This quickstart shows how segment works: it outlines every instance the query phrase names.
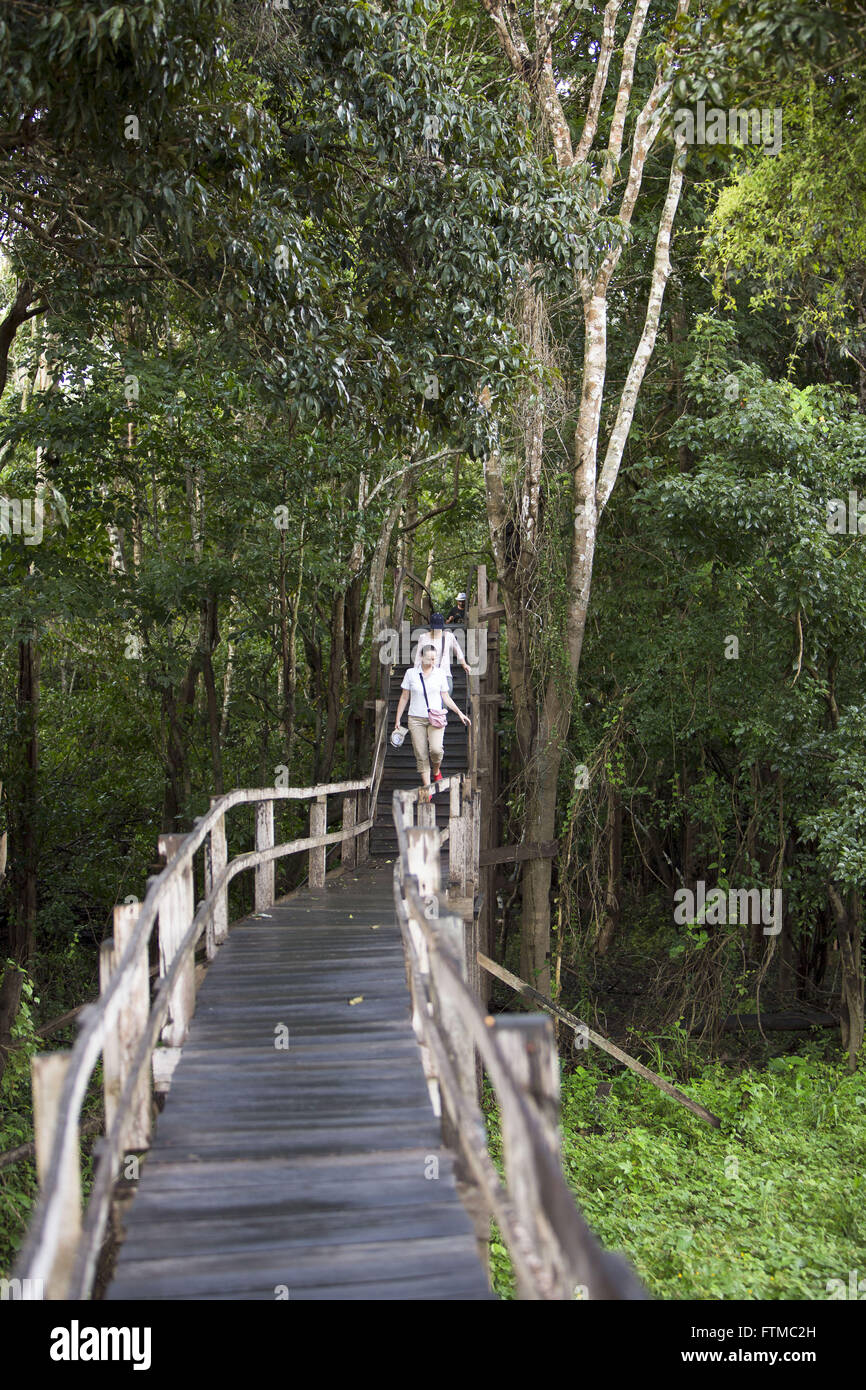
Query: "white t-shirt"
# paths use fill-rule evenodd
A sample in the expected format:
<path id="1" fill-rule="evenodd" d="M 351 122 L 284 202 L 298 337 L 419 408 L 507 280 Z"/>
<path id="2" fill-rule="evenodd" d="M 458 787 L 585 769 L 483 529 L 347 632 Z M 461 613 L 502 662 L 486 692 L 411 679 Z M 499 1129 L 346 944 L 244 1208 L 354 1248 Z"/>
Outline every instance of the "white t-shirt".
<path id="1" fill-rule="evenodd" d="M 452 655 L 456 654 L 458 660 L 461 664 L 465 660 L 464 654 L 454 634 L 446 629 L 435 629 L 427 632 L 418 642 L 414 662 L 416 669 L 421 667 L 421 650 L 426 645 L 434 645 L 436 652 L 434 662 L 435 666 L 442 669 L 447 676 L 451 676 L 451 665 Z"/>
<path id="2" fill-rule="evenodd" d="M 401 688 L 411 693 L 408 715 L 426 719 L 428 712 L 428 707 L 425 701 L 421 680 L 421 668 L 408 668 L 404 676 Z M 442 692 L 448 693 L 447 676 L 442 668 L 435 668 L 428 674 L 424 674 L 423 678 L 430 709 L 443 709 Z"/>

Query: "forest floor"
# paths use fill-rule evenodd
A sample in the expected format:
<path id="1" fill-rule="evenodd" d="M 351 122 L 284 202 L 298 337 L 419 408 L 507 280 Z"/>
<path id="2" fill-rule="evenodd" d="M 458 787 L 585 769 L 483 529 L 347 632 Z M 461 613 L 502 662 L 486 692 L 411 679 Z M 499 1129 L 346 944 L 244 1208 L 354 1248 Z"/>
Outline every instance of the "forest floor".
<path id="1" fill-rule="evenodd" d="M 674 980 L 669 953 L 649 955 L 638 938 L 605 960 L 563 973 L 562 1003 L 718 1116 L 722 1126 L 714 1129 L 599 1050 L 577 1051 L 567 1029 L 561 1038 L 563 1166 L 585 1218 L 602 1243 L 627 1255 L 653 1298 L 706 1300 L 846 1298 L 866 1281 L 866 1069 L 849 1072 L 836 1029 L 758 1033 L 755 1029 L 724 1035 L 714 1051 L 669 1017 L 671 997 L 658 990 L 660 979 Z M 491 1262 L 498 1294 L 514 1296 L 508 1254 L 494 1238 Z M 726 1002 L 740 1013 L 755 1012 L 740 980 Z M 496 1108 L 488 1092 L 487 1111 L 495 1154 L 500 1155 Z M 779 1003 L 761 993 L 762 1009 Z M 496 1003 L 511 1008 L 504 990 Z"/>

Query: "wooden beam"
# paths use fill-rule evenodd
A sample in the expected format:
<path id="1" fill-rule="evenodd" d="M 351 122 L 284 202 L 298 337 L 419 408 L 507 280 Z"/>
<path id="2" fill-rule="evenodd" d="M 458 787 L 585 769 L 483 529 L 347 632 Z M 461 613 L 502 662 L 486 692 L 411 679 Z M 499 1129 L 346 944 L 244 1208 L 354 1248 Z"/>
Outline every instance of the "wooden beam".
<path id="1" fill-rule="evenodd" d="M 325 888 L 326 845 L 322 842 L 310 848 L 309 857 L 308 886 L 311 891 L 320 891 Z M 322 840 L 327 830 L 327 795 L 320 795 L 310 804 L 310 839 Z M 342 839 L 342 832 L 338 838 Z"/>
<path id="2" fill-rule="evenodd" d="M 44 1283 L 44 1297 L 50 1300 L 62 1300 L 66 1298 L 73 1271 L 75 1256 L 81 1231 L 81 1191 L 78 1123 L 70 1127 L 65 1136 L 59 1185 L 59 1213 L 53 1256 L 49 1266 L 40 1268 L 39 1277 Z M 71 1053 L 39 1053 L 31 1058 L 33 1113 L 37 1173 L 41 1192 L 44 1196 L 55 1132 L 60 1114 L 60 1102 Z"/>
<path id="3" fill-rule="evenodd" d="M 508 985 L 525 999 L 541 1007 L 572 1027 L 579 1037 L 593 1043 L 640 1076 L 651 1083 L 715 1128 L 719 1128 L 721 1122 L 712 1112 L 685 1095 L 671 1084 L 651 1071 L 606 1038 L 591 1029 L 574 1015 L 495 962 L 478 952 L 478 962 L 483 968 Z"/>
<path id="4" fill-rule="evenodd" d="M 528 843 L 482 850 L 480 854 L 480 862 L 482 866 L 542 859 L 555 857 L 558 851 L 559 841 L 537 843 Z"/>
<path id="5" fill-rule="evenodd" d="M 273 861 L 264 861 L 257 865 L 254 874 L 254 900 L 256 913 L 266 912 L 275 902 L 275 867 Z M 255 810 L 255 847 L 257 851 L 266 851 L 274 847 L 274 804 L 271 800 L 257 803 Z"/>
<path id="6" fill-rule="evenodd" d="M 205 892 L 208 898 L 227 866 L 228 861 L 225 816 L 219 815 L 211 827 L 205 846 Z M 213 959 L 218 948 L 228 936 L 228 890 L 226 885 L 219 893 L 214 906 L 213 917 L 206 930 L 206 949 L 208 960 Z M 211 798 L 211 810 L 220 798 Z"/>
<path id="7" fill-rule="evenodd" d="M 147 1029 L 150 1007 L 150 985 L 147 950 L 141 950 L 130 972 L 123 1005 L 118 1016 L 116 1027 L 119 1048 L 120 1090 L 126 1085 L 141 1040 Z M 149 1074 L 144 1070 L 137 1083 L 124 1127 L 124 1147 L 128 1150 L 140 1150 L 149 1146 L 151 1135 L 151 1099 Z M 140 904 L 120 905 L 114 908 L 114 968 L 118 964 L 135 930 L 140 912 Z M 106 1109 L 106 1133 L 111 1129 Z"/>

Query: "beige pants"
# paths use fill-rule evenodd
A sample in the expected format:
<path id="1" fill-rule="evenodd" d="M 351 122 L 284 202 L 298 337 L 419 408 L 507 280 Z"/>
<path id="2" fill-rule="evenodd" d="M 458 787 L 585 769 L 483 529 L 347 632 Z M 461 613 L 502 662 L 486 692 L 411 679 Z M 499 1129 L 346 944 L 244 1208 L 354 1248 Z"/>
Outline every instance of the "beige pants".
<path id="1" fill-rule="evenodd" d="M 442 760 L 445 728 L 433 728 L 426 717 L 409 716 L 407 720 L 418 770 L 423 780 L 429 779 L 432 764 L 433 772 L 437 771 Z"/>

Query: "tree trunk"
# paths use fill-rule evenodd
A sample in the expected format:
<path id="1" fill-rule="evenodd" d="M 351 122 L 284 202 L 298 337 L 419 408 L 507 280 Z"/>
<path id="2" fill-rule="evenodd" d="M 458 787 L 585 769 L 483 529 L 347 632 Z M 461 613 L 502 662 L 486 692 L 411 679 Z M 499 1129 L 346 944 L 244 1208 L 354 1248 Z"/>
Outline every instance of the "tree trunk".
<path id="1" fill-rule="evenodd" d="M 532 605 L 524 603 L 527 576 L 539 563 L 539 480 L 544 430 L 542 387 L 535 386 L 535 399 L 524 401 L 523 471 L 516 510 L 509 505 L 510 486 L 504 486 L 498 445 L 484 464 L 490 534 L 507 613 L 509 654 L 517 733 L 526 780 L 527 835 L 553 838 L 558 777 L 585 634 L 599 521 L 616 482 L 639 394 L 657 336 L 664 292 L 669 277 L 672 228 L 683 184 L 684 146 L 678 143 L 671 166 L 666 197 L 659 216 L 654 257 L 642 329 L 627 372 L 600 467 L 599 442 L 607 360 L 607 294 L 622 253 L 622 244 L 611 246 L 598 266 L 577 271 L 583 310 L 584 345 L 583 370 L 573 458 L 573 520 L 564 627 L 566 668 L 533 692 L 530 654 L 535 636 Z M 568 22 L 565 6 L 537 3 L 532 10 L 535 44 L 533 51 L 523 30 L 530 13 L 501 0 L 482 0 L 507 59 L 536 112 L 561 172 L 584 169 L 597 135 L 616 38 L 617 0 L 608 2 L 596 51 L 596 73 L 576 151 L 555 76 L 552 47 L 557 29 Z M 645 165 L 672 99 L 660 62 L 648 98 L 633 123 L 630 159 L 621 158 L 639 48 L 650 0 L 635 0 L 627 36 L 623 40 L 619 79 L 606 150 L 597 152 L 602 181 L 608 195 L 621 164 L 628 168 L 618 214 L 623 228 L 629 228 L 641 189 Z M 524 972 L 531 963 L 530 979 L 546 978 L 550 927 L 549 889 L 552 865 L 542 860 L 524 869 Z M 544 313 L 533 289 L 531 272 L 523 289 L 522 334 L 537 358 L 544 343 Z M 677 16 L 687 12 L 689 0 L 678 0 Z"/>
<path id="2" fill-rule="evenodd" d="M 35 636 L 19 640 L 15 724 L 7 759 L 8 772 L 6 783 L 8 814 L 9 939 L 6 953 L 13 964 L 7 965 L 0 988 L 0 1080 L 5 1070 L 24 979 L 22 972 L 30 969 L 34 952 L 37 908 L 38 822 L 38 774 L 39 758 L 38 725 L 40 685 L 39 677 L 40 655 Z"/>
<path id="3" fill-rule="evenodd" d="M 861 920 L 862 912 L 859 895 L 853 892 L 845 905 L 837 886 L 829 883 L 828 892 L 834 913 L 842 970 L 842 992 L 841 1031 L 842 1045 L 847 1049 L 849 1070 L 855 1071 L 864 1039 L 864 992 L 861 965 Z"/>
<path id="4" fill-rule="evenodd" d="M 219 642 L 218 623 L 218 605 L 215 597 L 210 597 L 203 602 L 201 621 L 203 632 L 202 669 L 207 705 L 209 735 L 210 739 L 214 795 L 223 795 L 224 783 L 221 744 L 220 717 L 212 659 L 212 654 Z"/>
<path id="5" fill-rule="evenodd" d="M 341 698 L 345 636 L 345 595 L 341 593 L 335 597 L 330 632 L 330 653 L 326 697 L 326 724 L 322 763 L 319 776 L 322 781 L 330 780 L 333 767 L 341 713 Z"/>
<path id="6" fill-rule="evenodd" d="M 233 643 L 229 642 L 227 649 L 227 656 L 223 687 L 223 694 L 220 727 L 220 744 L 224 746 L 228 728 L 229 713 L 233 680 L 235 648 Z"/>
<path id="7" fill-rule="evenodd" d="M 323 659 L 321 645 L 317 639 L 315 622 L 319 605 L 314 602 L 311 608 L 311 616 L 313 625 L 309 634 L 302 629 L 301 634 L 304 646 L 307 665 L 310 673 L 311 699 L 314 715 L 314 745 L 313 782 L 320 782 L 322 761 L 321 752 L 322 728 L 322 713 L 325 700 Z"/>
<path id="8" fill-rule="evenodd" d="M 608 808 L 607 830 L 608 846 L 608 866 L 604 921 L 597 941 L 596 950 L 599 955 L 606 954 L 619 927 L 621 902 L 622 830 L 622 801 L 617 788 L 608 782 L 607 792 Z"/>
<path id="9" fill-rule="evenodd" d="M 550 994 L 550 898 L 553 861 L 547 857 L 525 862 L 522 876 L 523 900 L 520 961 L 522 977 L 544 994 Z M 531 843 L 547 842 L 555 838 L 558 775 L 562 751 L 549 743 L 544 751 L 539 750 L 538 771 L 528 784 L 526 798 L 526 838 Z"/>
<path id="10" fill-rule="evenodd" d="M 361 619 L 361 577 L 357 574 L 348 588 L 345 599 L 344 646 L 347 680 L 348 701 L 346 718 L 345 741 L 346 769 L 349 776 L 359 772 L 359 764 L 363 724 L 363 693 L 361 689 L 361 654 L 360 641 Z"/>

